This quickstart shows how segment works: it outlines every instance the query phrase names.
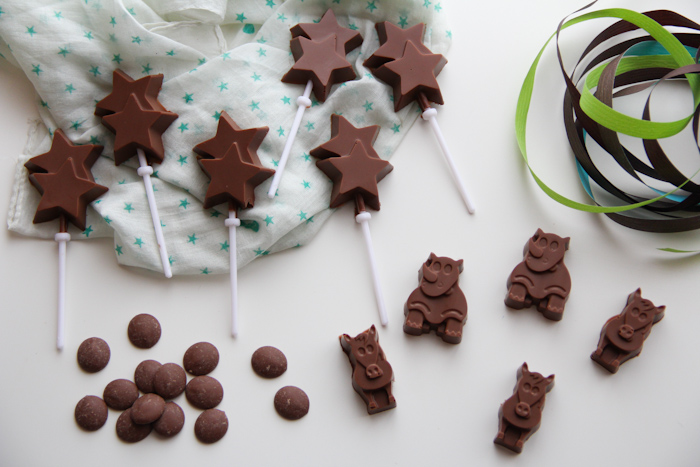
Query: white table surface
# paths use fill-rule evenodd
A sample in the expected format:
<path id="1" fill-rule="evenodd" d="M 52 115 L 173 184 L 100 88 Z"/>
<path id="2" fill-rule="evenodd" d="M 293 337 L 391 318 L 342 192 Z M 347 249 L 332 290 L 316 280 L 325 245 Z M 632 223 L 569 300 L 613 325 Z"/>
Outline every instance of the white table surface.
<path id="1" fill-rule="evenodd" d="M 52 243 L 0 232 L 0 356 L 0 466 L 173 465 L 310 466 L 397 465 L 691 466 L 699 463 L 700 316 L 696 296 L 700 256 L 682 256 L 659 252 L 656 247 L 700 249 L 697 232 L 668 235 L 641 233 L 623 228 L 603 217 L 567 209 L 541 193 L 524 167 L 514 137 L 514 110 L 522 79 L 540 47 L 563 16 L 584 5 L 574 0 L 475 2 L 442 0 L 453 19 L 454 44 L 439 80 L 446 103 L 437 116 L 477 205 L 477 214 L 467 215 L 428 125 L 418 121 L 390 160 L 396 169 L 379 186 L 383 209 L 372 217 L 371 226 L 391 322 L 379 331 L 380 341 L 394 369 L 397 409 L 370 417 L 352 387 L 350 366 L 337 341 L 340 333 L 357 334 L 378 321 L 361 234 L 348 205 L 338 211 L 308 246 L 262 258 L 239 271 L 241 335 L 235 340 L 230 337 L 228 276 L 162 278 L 159 274 L 118 266 L 110 239 L 69 243 L 67 343 L 63 353 L 55 350 L 56 245 Z M 220 407 L 229 416 L 229 433 L 216 445 L 199 444 L 192 432 L 198 411 L 178 397 L 187 417 L 183 432 L 169 441 L 154 435 L 133 446 L 120 442 L 113 431 L 119 413 L 111 410 L 106 425 L 94 434 L 81 431 L 73 420 L 74 405 L 86 394 L 100 395 L 109 380 L 132 377 L 135 366 L 144 359 L 181 363 L 184 350 L 199 340 L 213 342 L 222 355 L 213 376 L 221 381 L 226 392 Z M 549 322 L 533 309 L 513 312 L 503 305 L 507 276 L 521 258 L 523 244 L 539 228 L 572 238 L 566 261 L 574 283 L 563 321 Z M 465 259 L 460 282 L 470 306 L 463 343 L 449 346 L 432 334 L 412 338 L 402 332 L 403 303 L 417 284 L 417 270 L 431 253 Z M 550 48 L 544 57 L 530 122 L 530 149 L 534 166 L 556 189 L 579 200 L 586 199 L 575 177 L 561 119 L 562 81 Z M 640 357 L 624 364 L 614 376 L 589 360 L 604 321 L 623 309 L 627 295 L 638 287 L 657 305 L 667 305 L 666 317 L 654 327 Z M 548 394 L 542 424 L 518 456 L 494 445 L 499 405 L 512 394 L 517 369 L 526 360 L 533 371 L 556 375 L 555 388 Z M 19 70 L 0 63 L 0 137 L 2 141 L 0 206 L 8 206 L 16 159 L 24 145 L 28 119 L 35 117 L 33 90 Z M 285 384 L 303 387 L 312 401 L 309 415 L 297 422 L 284 421 L 271 405 L 275 392 Z M 263 344 L 277 346 L 288 356 L 289 368 L 281 378 L 263 381 L 250 370 L 251 353 Z M 150 350 L 135 349 L 126 338 L 128 320 L 143 311 L 157 316 L 164 331 L 160 342 Z M 75 353 L 83 339 L 102 336 L 112 347 L 110 364 L 98 374 L 86 374 L 77 367 Z M 672 9 L 700 21 L 700 6 L 688 0 L 602 1 L 595 8 Z M 563 43 L 569 61 L 609 21 L 567 30 Z"/>

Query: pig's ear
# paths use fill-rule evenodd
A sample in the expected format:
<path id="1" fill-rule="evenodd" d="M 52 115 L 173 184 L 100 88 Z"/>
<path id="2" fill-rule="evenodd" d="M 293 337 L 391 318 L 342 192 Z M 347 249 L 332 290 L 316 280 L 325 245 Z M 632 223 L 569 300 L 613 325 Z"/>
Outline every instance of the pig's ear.
<path id="1" fill-rule="evenodd" d="M 565 250 L 568 250 L 569 248 L 570 241 L 570 237 L 563 238 L 565 246 Z"/>
<path id="2" fill-rule="evenodd" d="M 526 362 L 524 362 L 520 369 L 521 374 L 523 375 L 527 375 L 530 373 L 529 370 L 528 366 Z"/>
<path id="3" fill-rule="evenodd" d="M 463 272 L 464 267 L 463 266 L 463 260 L 461 259 L 457 261 L 457 263 L 458 269 L 460 273 Z"/>
<path id="4" fill-rule="evenodd" d="M 550 375 L 544 380 L 546 381 L 548 390 L 551 388 L 554 383 L 554 381 L 555 375 L 553 374 L 551 375 Z"/>
<path id="5" fill-rule="evenodd" d="M 377 334 L 375 325 L 371 325 L 367 332 L 373 339 L 374 340 L 376 340 L 376 336 Z"/>
<path id="6" fill-rule="evenodd" d="M 437 256 L 433 253 L 431 252 L 428 259 L 425 263 L 426 265 L 430 266 L 434 260 L 435 261 L 437 258 Z"/>
<path id="7" fill-rule="evenodd" d="M 656 307 L 656 311 L 655 313 L 656 315 L 663 314 L 665 311 L 666 306 L 664 305 Z"/>

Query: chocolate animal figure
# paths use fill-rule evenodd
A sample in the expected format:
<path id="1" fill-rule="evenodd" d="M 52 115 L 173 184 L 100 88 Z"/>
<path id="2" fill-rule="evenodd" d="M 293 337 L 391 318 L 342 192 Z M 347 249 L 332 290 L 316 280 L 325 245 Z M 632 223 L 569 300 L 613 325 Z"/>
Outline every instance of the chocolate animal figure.
<path id="1" fill-rule="evenodd" d="M 499 431 L 493 442 L 517 453 L 521 452 L 525 441 L 540 427 L 541 416 L 545 401 L 545 394 L 551 390 L 554 385 L 554 374 L 544 378 L 540 373 L 530 372 L 526 362 L 517 371 L 517 381 L 513 395 L 502 404 L 499 411 Z"/>
<path id="2" fill-rule="evenodd" d="M 545 233 L 539 228 L 534 236 L 527 241 L 524 250 L 524 260 L 514 268 L 509 277 L 507 284 L 508 290 L 505 300 L 506 306 L 516 309 L 521 309 L 535 304 L 544 317 L 557 321 L 562 319 L 565 305 L 571 288 L 571 281 L 569 273 L 563 261 L 564 253 L 568 250 L 570 237 L 563 238 L 551 233 Z"/>
<path id="3" fill-rule="evenodd" d="M 639 355 L 642 349 L 644 340 L 649 336 L 652 326 L 664 317 L 665 306 L 657 307 L 650 301 L 641 297 L 641 288 L 631 293 L 628 297 L 626 306 L 620 314 L 609 319 L 602 328 L 597 349 L 591 355 L 591 359 L 612 373 L 616 373 L 622 363 Z"/>
<path id="4" fill-rule="evenodd" d="M 447 257 L 438 257 L 432 252 L 428 259 L 419 270 L 419 287 L 412 292 L 407 301 L 404 308 L 405 320 L 403 328 L 405 333 L 413 335 L 420 335 L 434 330 L 444 341 L 453 344 L 461 343 L 463 326 L 467 318 L 467 301 L 458 284 L 459 276 L 463 269 L 463 260 L 456 261 Z"/>
<path id="5" fill-rule="evenodd" d="M 372 327 L 353 338 L 346 334 L 340 335 L 340 343 L 343 350 L 347 355 L 353 368 L 352 383 L 355 390 L 367 404 L 367 410 L 370 415 L 395 408 L 396 402 L 392 394 L 393 370 L 379 344 L 376 328 L 373 324 Z"/>

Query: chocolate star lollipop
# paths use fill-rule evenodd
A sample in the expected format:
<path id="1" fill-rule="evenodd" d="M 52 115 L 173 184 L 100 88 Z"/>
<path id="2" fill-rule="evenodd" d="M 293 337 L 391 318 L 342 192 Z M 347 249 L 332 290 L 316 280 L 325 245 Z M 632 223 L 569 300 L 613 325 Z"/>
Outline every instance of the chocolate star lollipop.
<path id="1" fill-rule="evenodd" d="M 442 55 L 432 53 L 422 43 L 421 39 L 424 29 L 423 23 L 403 31 L 389 22 L 376 24 L 381 46 L 365 62 L 365 66 L 369 67 L 377 78 L 393 87 L 395 111 L 400 110 L 415 100 L 423 112 L 421 117 L 429 122 L 457 184 L 458 189 L 470 214 L 474 214 L 474 207 L 459 173 L 436 119 L 437 111 L 429 105 L 432 102 L 443 105 L 443 99 L 436 78 L 447 62 Z"/>
<path id="2" fill-rule="evenodd" d="M 50 151 L 30 159 L 25 165 L 29 171 L 29 181 L 42 195 L 33 222 L 41 223 L 59 219 L 59 231 L 54 238 L 58 245 L 58 262 L 57 347 L 60 351 L 64 345 L 65 325 L 65 278 L 66 244 L 70 239 L 70 235 L 67 231 L 67 223 L 71 221 L 79 230 L 85 230 L 87 205 L 106 192 L 107 188 L 95 183 L 90 170 L 102 148 L 94 145 L 76 146 L 67 139 L 61 130 L 56 130 Z"/>
<path id="3" fill-rule="evenodd" d="M 224 224 L 229 228 L 229 244 L 230 274 L 232 305 L 231 312 L 232 317 L 231 330 L 232 336 L 236 337 L 238 333 L 237 288 L 237 270 L 236 227 L 241 226 L 237 214 L 238 210 L 253 207 L 255 199 L 254 188 L 273 175 L 274 171 L 261 166 L 256 151 L 269 129 L 266 127 L 241 130 L 227 113 L 223 111 L 215 137 L 196 146 L 194 150 L 198 155 L 199 165 L 211 181 L 207 190 L 203 207 L 207 209 L 223 203 L 228 203 L 229 215 Z"/>
<path id="4" fill-rule="evenodd" d="M 150 176 L 154 173 L 149 163 L 162 163 L 164 156 L 164 148 L 161 136 L 179 115 L 168 111 L 158 102 L 157 98 L 164 75 L 148 76 L 135 81 L 119 69 L 113 73 L 113 92 L 97 103 L 95 114 L 101 116 L 104 125 L 116 134 L 114 145 L 114 164 L 119 165 L 136 155 L 139 162 L 138 175 L 142 177 L 148 201 L 164 274 L 168 278 L 173 277 L 163 234 Z"/>
<path id="5" fill-rule="evenodd" d="M 372 146 L 377 138 L 380 128 L 378 125 L 374 125 L 366 127 L 358 128 L 354 126 L 345 118 L 336 114 L 331 114 L 331 139 L 325 143 L 310 151 L 310 155 L 319 159 L 325 159 L 331 157 L 339 157 L 350 153 L 357 140 L 361 140 L 369 156 L 379 159 L 378 155 Z"/>
<path id="6" fill-rule="evenodd" d="M 311 106 L 310 96 L 312 89 L 318 101 L 325 102 L 333 85 L 354 79 L 356 75 L 350 63 L 346 60 L 345 55 L 362 43 L 362 36 L 355 31 L 340 26 L 333 12 L 329 8 L 319 23 L 301 23 L 291 28 L 292 38 L 290 46 L 295 62 L 291 69 L 283 76 L 282 81 L 286 83 L 306 85 L 303 94 L 297 98 L 297 111 L 268 193 L 268 198 L 274 198 L 302 119 L 305 109 Z"/>
<path id="7" fill-rule="evenodd" d="M 331 195 L 330 207 L 337 207 L 346 202 L 351 200 L 355 201 L 356 222 L 361 224 L 373 280 L 374 291 L 381 322 L 384 326 L 388 324 L 388 319 L 380 284 L 369 226 L 371 215 L 365 207 L 369 207 L 376 210 L 380 209 L 377 184 L 394 168 L 390 163 L 379 158 L 370 156 L 362 141 L 358 138 L 347 153 L 317 161 L 316 166 L 333 181 L 333 187 Z"/>

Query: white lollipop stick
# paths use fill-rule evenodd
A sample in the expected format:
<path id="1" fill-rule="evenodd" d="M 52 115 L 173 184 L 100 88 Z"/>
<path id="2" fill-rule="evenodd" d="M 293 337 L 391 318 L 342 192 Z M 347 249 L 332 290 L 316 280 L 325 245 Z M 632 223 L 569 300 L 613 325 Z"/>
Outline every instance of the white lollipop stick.
<path id="1" fill-rule="evenodd" d="M 459 191 L 461 195 L 469 213 L 474 214 L 475 210 L 474 206 L 466 190 L 465 185 L 455 165 L 454 160 L 450 152 L 446 142 L 443 136 L 436 118 L 437 114 L 437 110 L 429 106 L 422 114 L 422 118 L 429 122 L 441 148 L 455 180 Z"/>
<path id="2" fill-rule="evenodd" d="M 236 240 L 236 228 L 241 225 L 241 221 L 236 216 L 236 210 L 229 210 L 229 216 L 225 221 L 225 226 L 229 228 L 229 246 L 230 268 L 231 298 L 231 333 L 234 338 L 238 335 L 237 288 L 237 263 Z"/>
<path id="3" fill-rule="evenodd" d="M 164 274 L 168 278 L 172 278 L 172 273 L 168 254 L 166 248 L 161 223 L 158 212 L 150 176 L 153 174 L 153 169 L 147 163 L 146 157 L 142 149 L 137 149 L 137 154 L 140 166 L 137 170 L 137 174 L 143 177 L 144 184 L 148 201 L 153 224 L 158 245 Z"/>
<path id="4" fill-rule="evenodd" d="M 64 346 L 65 334 L 65 293 L 66 259 L 66 244 L 71 238 L 70 234 L 66 232 L 60 232 L 55 234 L 54 240 L 58 243 L 58 297 L 57 320 L 57 339 L 56 344 L 58 350 L 62 350 Z"/>
<path id="5" fill-rule="evenodd" d="M 355 218 L 356 222 L 361 225 L 365 242 L 366 248 L 368 254 L 373 281 L 375 296 L 382 326 L 386 326 L 388 323 L 388 318 L 380 283 L 369 226 L 369 221 L 371 218 L 371 214 L 366 211 L 360 211 Z"/>
<path id="6" fill-rule="evenodd" d="M 309 97 L 312 89 L 312 82 L 310 79 L 306 85 L 303 95 L 299 96 L 297 99 L 298 108 L 287 140 L 274 175 L 268 192 L 268 196 L 270 199 L 274 198 L 283 172 L 287 162 L 293 144 L 302 120 L 306 108 L 310 107 L 312 103 Z"/>

